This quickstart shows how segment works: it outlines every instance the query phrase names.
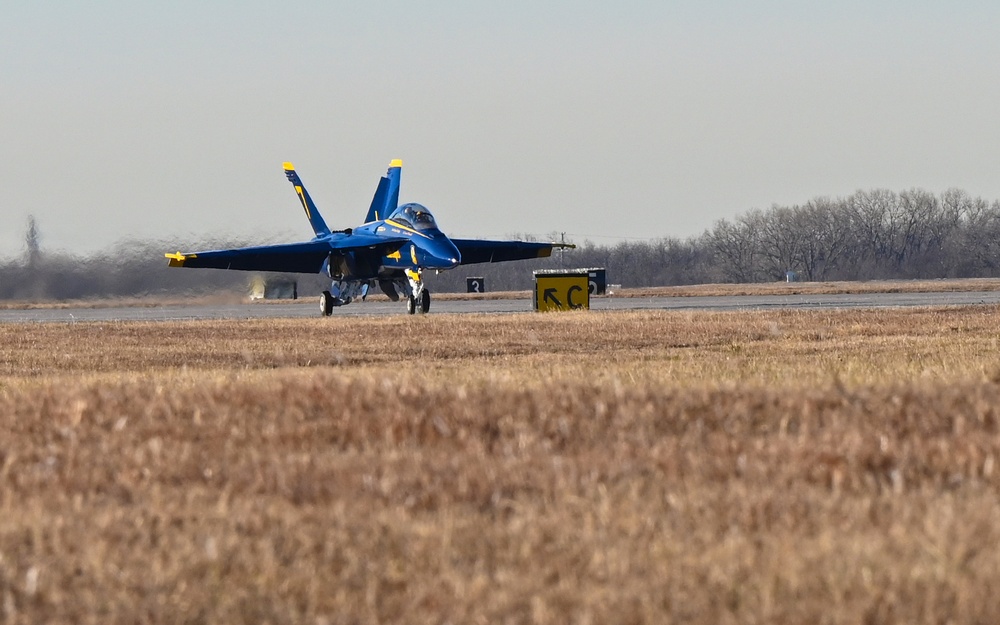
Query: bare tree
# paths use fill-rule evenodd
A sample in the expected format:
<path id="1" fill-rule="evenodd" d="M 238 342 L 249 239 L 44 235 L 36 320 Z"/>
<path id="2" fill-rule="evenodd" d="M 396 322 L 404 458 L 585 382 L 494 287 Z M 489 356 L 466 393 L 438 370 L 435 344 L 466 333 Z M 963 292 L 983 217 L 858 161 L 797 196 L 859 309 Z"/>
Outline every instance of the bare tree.
<path id="1" fill-rule="evenodd" d="M 751 213 L 758 226 L 761 268 L 764 274 L 775 280 L 783 279 L 788 271 L 802 271 L 803 248 L 809 235 L 802 226 L 802 211 L 800 207 L 784 207 L 774 206 L 766 212 Z"/>
<path id="2" fill-rule="evenodd" d="M 878 271 L 878 267 L 885 255 L 890 244 L 887 240 L 889 236 L 886 230 L 887 216 L 895 197 L 893 193 L 884 189 L 868 191 L 858 191 L 847 199 L 850 219 L 853 225 L 855 244 L 852 251 L 857 273 L 862 274 L 866 273 L 873 278 Z"/>
<path id="3" fill-rule="evenodd" d="M 806 280 L 825 280 L 838 268 L 841 260 L 849 249 L 852 238 L 851 224 L 844 204 L 832 201 L 828 198 L 818 198 L 811 201 L 799 210 L 797 227 L 801 240 L 799 261 L 800 270 Z"/>
<path id="4" fill-rule="evenodd" d="M 978 199 L 970 202 L 967 208 L 964 227 L 956 238 L 955 252 L 961 261 L 964 274 L 981 276 L 994 274 L 1000 270 L 1000 201 L 995 201 L 989 204 L 984 200 Z"/>
<path id="5" fill-rule="evenodd" d="M 739 283 L 753 282 L 759 274 L 758 264 L 760 252 L 759 211 L 752 211 L 747 215 L 739 216 L 733 223 L 724 219 L 717 222 L 710 233 L 709 238 L 718 263 L 719 270 L 726 280 Z"/>
<path id="6" fill-rule="evenodd" d="M 25 237 L 26 257 L 25 256 L 26 265 L 30 268 L 38 267 L 37 266 L 41 257 L 40 244 L 40 237 L 34 216 L 29 216 Z"/>

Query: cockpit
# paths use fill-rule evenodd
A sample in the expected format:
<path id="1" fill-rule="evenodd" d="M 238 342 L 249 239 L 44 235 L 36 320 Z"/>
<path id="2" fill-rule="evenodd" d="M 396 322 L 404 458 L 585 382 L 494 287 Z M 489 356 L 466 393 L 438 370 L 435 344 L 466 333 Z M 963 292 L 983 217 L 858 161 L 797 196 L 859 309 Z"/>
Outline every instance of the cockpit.
<path id="1" fill-rule="evenodd" d="M 418 230 L 437 229 L 437 225 L 433 216 L 429 210 L 421 204 L 413 203 L 409 203 L 402 206 L 392 215 L 392 219 L 403 223 Z"/>

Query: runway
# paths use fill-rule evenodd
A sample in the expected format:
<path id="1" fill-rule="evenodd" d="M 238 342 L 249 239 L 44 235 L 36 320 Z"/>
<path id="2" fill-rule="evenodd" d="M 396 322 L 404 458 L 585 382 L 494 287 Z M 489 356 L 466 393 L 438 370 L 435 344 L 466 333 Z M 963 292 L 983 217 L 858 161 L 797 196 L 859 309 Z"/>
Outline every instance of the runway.
<path id="1" fill-rule="evenodd" d="M 1000 304 L 1000 291 L 974 291 L 970 292 L 905 293 L 683 297 L 604 297 L 591 299 L 591 310 L 715 310 L 808 309 L 849 309 Z M 222 319 L 302 318 L 319 317 L 319 305 L 310 299 L 292 303 L 256 303 L 109 307 L 42 308 L 20 310 L 0 310 L 0 323 L 53 323 Z M 500 314 L 532 311 L 532 302 L 528 299 L 485 299 L 451 300 L 432 300 L 430 314 Z M 331 322 L 342 316 L 406 316 L 405 303 L 381 301 L 354 303 L 334 310 Z"/>

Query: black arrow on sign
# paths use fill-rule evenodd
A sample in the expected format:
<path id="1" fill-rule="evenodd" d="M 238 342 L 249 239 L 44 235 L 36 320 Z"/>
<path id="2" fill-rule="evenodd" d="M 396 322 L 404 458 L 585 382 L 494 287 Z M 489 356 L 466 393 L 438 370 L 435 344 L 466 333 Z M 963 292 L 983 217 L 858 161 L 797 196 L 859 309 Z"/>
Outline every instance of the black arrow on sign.
<path id="1" fill-rule="evenodd" d="M 555 294 L 558 290 L 555 288 L 547 288 L 543 293 L 543 302 L 548 302 L 550 301 L 555 304 L 556 307 L 562 308 L 563 306 L 561 302 L 556 298 Z"/>

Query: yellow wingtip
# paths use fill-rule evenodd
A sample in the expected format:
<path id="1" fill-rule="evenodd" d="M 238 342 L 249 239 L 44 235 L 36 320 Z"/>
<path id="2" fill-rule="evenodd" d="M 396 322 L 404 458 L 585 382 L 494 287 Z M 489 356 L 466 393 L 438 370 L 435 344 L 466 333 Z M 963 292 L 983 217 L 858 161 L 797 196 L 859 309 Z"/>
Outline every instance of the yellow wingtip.
<path id="1" fill-rule="evenodd" d="M 294 165 L 290 162 L 284 162 L 283 165 L 284 170 L 289 171 L 295 170 L 294 169 Z"/>
<path id="2" fill-rule="evenodd" d="M 389 168 L 401 168 L 403 164 L 402 160 L 400 159 L 395 159 L 390 162 Z"/>
<path id="3" fill-rule="evenodd" d="M 175 253 L 166 253 L 165 256 L 168 260 L 168 267 L 183 267 L 186 261 L 189 256 L 181 253 L 180 251 Z"/>

